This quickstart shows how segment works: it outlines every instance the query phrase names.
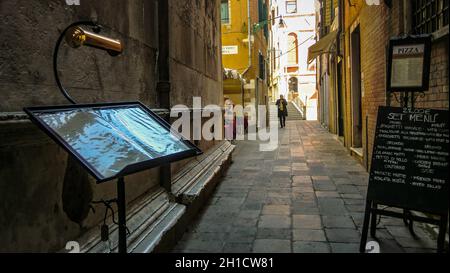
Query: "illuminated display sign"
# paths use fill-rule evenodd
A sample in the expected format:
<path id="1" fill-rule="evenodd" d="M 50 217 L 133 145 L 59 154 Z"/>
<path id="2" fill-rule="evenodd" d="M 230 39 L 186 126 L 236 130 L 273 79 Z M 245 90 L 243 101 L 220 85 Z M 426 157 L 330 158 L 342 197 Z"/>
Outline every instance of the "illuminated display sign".
<path id="1" fill-rule="evenodd" d="M 170 129 L 170 125 L 138 101 L 132 103 L 74 105 L 70 106 L 38 107 L 27 108 L 23 109 L 30 115 L 33 122 L 37 123 L 44 131 L 71 154 L 100 182 L 106 181 L 140 171 L 166 163 L 201 154 L 200 150 L 178 133 Z"/>

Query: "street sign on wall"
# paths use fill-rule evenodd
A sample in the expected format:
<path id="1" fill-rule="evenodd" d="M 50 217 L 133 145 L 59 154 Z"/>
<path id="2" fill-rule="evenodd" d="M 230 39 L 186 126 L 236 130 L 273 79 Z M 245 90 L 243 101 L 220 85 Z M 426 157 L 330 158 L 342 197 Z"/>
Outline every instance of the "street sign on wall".
<path id="1" fill-rule="evenodd" d="M 238 54 L 238 46 L 236 45 L 234 46 L 222 46 L 222 55 L 234 55 Z"/>

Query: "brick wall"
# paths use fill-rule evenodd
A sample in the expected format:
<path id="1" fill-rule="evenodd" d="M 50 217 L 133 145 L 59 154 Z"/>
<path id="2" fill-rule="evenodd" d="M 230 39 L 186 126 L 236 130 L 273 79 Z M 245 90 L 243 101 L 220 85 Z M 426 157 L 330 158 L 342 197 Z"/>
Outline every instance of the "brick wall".
<path id="1" fill-rule="evenodd" d="M 374 6 L 365 6 L 361 11 L 359 16 L 361 33 L 361 61 L 362 83 L 364 95 L 362 99 L 362 110 L 364 123 L 366 115 L 368 118 L 368 124 L 363 124 L 363 143 L 364 151 L 368 151 L 368 162 L 370 162 L 375 132 L 378 106 L 389 104 L 389 100 L 386 99 L 386 49 L 391 37 L 398 36 L 406 32 L 405 27 L 403 13 L 403 8 L 400 3 L 402 1 L 393 1 L 393 5 L 390 9 L 386 5 Z M 448 109 L 449 105 L 448 88 L 448 36 L 432 42 L 430 78 L 430 89 L 424 93 L 424 96 L 419 96 L 416 101 L 415 107 L 431 108 L 436 109 Z M 390 97 L 390 105 L 395 106 L 400 106 L 395 97 Z M 366 131 L 368 135 L 367 144 L 365 135 Z"/>
<path id="2" fill-rule="evenodd" d="M 376 124 L 378 105 L 385 105 L 386 83 L 385 85 L 386 65 L 386 46 L 389 40 L 390 32 L 389 28 L 390 12 L 386 6 L 383 5 L 379 7 L 374 6 L 363 8 L 360 15 L 361 51 L 361 55 L 362 91 L 364 95 L 362 98 L 362 117 L 363 121 L 362 140 L 364 155 L 370 159 L 372 150 Z M 397 12 L 394 8 L 391 12 Z M 364 157 L 364 163 L 367 162 Z"/>
<path id="3" fill-rule="evenodd" d="M 432 45 L 430 72 L 430 83 L 429 90 L 425 92 L 425 97 L 419 97 L 416 102 L 415 106 L 421 108 L 449 109 L 449 79 L 448 75 L 449 69 L 449 45 L 448 34 L 447 37 L 437 41 L 434 41 Z"/>

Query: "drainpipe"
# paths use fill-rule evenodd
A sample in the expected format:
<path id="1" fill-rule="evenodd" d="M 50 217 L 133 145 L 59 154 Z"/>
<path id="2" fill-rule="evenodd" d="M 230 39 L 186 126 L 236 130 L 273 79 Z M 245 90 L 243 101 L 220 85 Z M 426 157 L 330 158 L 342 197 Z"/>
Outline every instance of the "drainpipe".
<path id="1" fill-rule="evenodd" d="M 241 74 L 244 75 L 248 72 L 252 65 L 252 61 L 251 38 L 252 32 L 251 23 L 250 4 L 250 0 L 247 0 L 247 7 L 248 25 L 248 67 L 244 70 L 245 71 Z"/>
<path id="2" fill-rule="evenodd" d="M 159 40 L 158 49 L 158 61 L 157 65 L 158 75 L 158 80 L 156 88 L 158 103 L 160 108 L 170 110 L 170 88 L 171 90 L 170 81 L 169 56 L 169 5 L 167 0 L 158 0 L 158 35 Z M 160 184 L 166 191 L 171 192 L 171 168 L 170 164 L 163 164 L 160 168 L 159 178 Z M 168 122 L 170 119 L 170 115 L 165 118 Z"/>
<path id="3" fill-rule="evenodd" d="M 170 109 L 170 81 L 169 58 L 169 15 L 168 11 L 169 9 L 167 0 L 159 0 L 158 3 L 158 36 L 159 40 L 158 51 L 158 61 L 157 65 L 158 73 L 158 80 L 156 89 L 158 97 L 158 103 L 160 108 L 166 109 Z"/>
<path id="4" fill-rule="evenodd" d="M 337 52 L 336 53 L 338 57 L 341 56 L 340 45 L 340 36 L 342 32 L 342 27 L 344 22 L 343 17 L 344 19 L 343 12 L 343 0 L 339 0 L 338 3 L 338 9 L 339 23 L 338 30 L 337 34 L 336 39 Z"/>
<path id="5" fill-rule="evenodd" d="M 344 0 L 339 0 L 338 3 L 338 28 L 336 38 L 336 53 L 335 62 L 331 63 L 332 70 L 334 71 L 334 77 L 335 75 L 333 82 L 334 92 L 336 99 L 336 111 L 338 111 L 339 107 L 339 100 L 338 95 L 339 81 L 338 76 L 342 77 L 342 73 L 339 73 L 342 71 L 338 71 L 338 63 L 339 59 L 342 55 L 341 53 L 341 49 L 340 36 L 342 32 L 343 18 L 343 14 L 342 1 Z M 336 118 L 334 123 L 337 135 L 338 133 L 339 135 L 339 117 L 338 113 L 334 116 L 338 118 Z M 343 57 L 341 61 L 342 63 L 344 58 Z"/>

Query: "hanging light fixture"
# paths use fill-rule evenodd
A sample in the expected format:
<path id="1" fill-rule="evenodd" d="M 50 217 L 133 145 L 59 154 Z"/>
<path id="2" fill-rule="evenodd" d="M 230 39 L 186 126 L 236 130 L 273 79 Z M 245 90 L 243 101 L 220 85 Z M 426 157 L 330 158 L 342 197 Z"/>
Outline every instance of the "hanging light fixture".
<path id="1" fill-rule="evenodd" d="M 285 22 L 282 17 L 281 15 L 280 18 L 278 26 L 280 28 L 286 28 L 287 27 Z"/>
<path id="2" fill-rule="evenodd" d="M 53 69 L 56 83 L 61 92 L 67 100 L 73 104 L 77 104 L 76 103 L 63 86 L 60 80 L 58 72 L 58 58 L 59 48 L 63 40 L 65 39 L 69 46 L 73 48 L 77 48 L 83 46 L 83 45 L 107 51 L 112 56 L 116 56 L 122 53 L 123 47 L 121 41 L 109 38 L 98 33 L 101 31 L 101 26 L 94 22 L 90 21 L 80 21 L 71 24 L 63 30 L 56 43 L 53 55 Z M 88 26 L 92 27 L 92 31 L 88 31 L 84 28 L 80 27 L 80 25 Z"/>

